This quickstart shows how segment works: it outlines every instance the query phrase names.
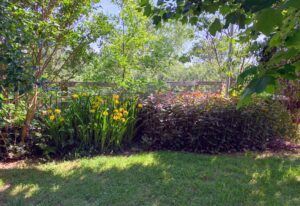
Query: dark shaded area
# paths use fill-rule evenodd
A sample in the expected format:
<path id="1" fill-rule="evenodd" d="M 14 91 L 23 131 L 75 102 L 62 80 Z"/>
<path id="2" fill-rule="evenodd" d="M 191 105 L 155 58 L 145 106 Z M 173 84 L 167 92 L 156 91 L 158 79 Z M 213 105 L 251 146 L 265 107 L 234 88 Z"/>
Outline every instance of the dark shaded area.
<path id="1" fill-rule="evenodd" d="M 55 170 L 41 170 L 34 168 L 0 170 L 0 180 L 5 183 L 5 187 L 0 189 L 0 205 L 120 205 L 196 205 L 294 205 L 300 205 L 299 193 L 300 189 L 300 180 L 295 175 L 300 174 L 300 158 L 285 158 L 267 157 L 260 159 L 249 156 L 207 156 L 182 153 L 159 152 L 149 154 L 153 155 L 157 163 L 148 165 L 138 164 L 130 164 L 123 168 L 118 166 L 102 170 L 106 163 L 101 160 L 92 166 L 85 163 L 75 165 L 65 174 L 57 174 Z M 30 197 L 26 195 L 34 184 L 38 188 Z M 30 185 L 19 192 L 14 191 L 18 185 Z"/>
<path id="2" fill-rule="evenodd" d="M 267 150 L 274 152 L 291 152 L 295 154 L 298 154 L 300 150 L 300 144 L 295 143 L 281 139 L 276 139 L 272 141 L 267 145 Z"/>

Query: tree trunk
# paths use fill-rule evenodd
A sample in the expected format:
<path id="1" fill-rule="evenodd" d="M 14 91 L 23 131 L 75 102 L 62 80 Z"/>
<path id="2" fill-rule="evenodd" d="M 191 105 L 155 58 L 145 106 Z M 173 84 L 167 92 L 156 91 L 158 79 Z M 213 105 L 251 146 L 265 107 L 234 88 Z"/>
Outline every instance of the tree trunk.
<path id="1" fill-rule="evenodd" d="M 34 87 L 34 91 L 33 95 L 29 98 L 29 102 L 26 117 L 24 123 L 21 130 L 21 143 L 24 144 L 26 139 L 29 135 L 29 133 L 30 125 L 34 117 L 35 113 L 37 109 L 38 99 L 38 88 L 36 84 Z"/>
<path id="2" fill-rule="evenodd" d="M 232 60 L 232 54 L 233 50 L 232 39 L 230 39 L 228 49 L 228 58 L 227 62 L 228 66 L 228 72 L 231 73 L 232 68 L 231 64 Z M 225 97 L 228 98 L 229 96 L 229 92 L 231 85 L 231 74 L 227 76 L 226 81 L 226 86 Z M 230 29 L 229 33 L 229 37 L 232 38 L 233 36 L 233 32 L 234 28 L 233 24 L 231 24 L 229 29 Z"/>

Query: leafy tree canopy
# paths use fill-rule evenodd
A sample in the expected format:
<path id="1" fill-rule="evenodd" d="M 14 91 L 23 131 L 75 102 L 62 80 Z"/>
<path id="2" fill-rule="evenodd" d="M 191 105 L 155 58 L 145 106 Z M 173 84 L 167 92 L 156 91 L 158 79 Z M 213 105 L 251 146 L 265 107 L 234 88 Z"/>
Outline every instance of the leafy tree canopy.
<path id="1" fill-rule="evenodd" d="M 96 1 L 87 0 L 81 1 L 78 0 L 74 1 L 64 0 L 34 1 L 30 0 L 26 1 L 13 1 L 5 0 L 0 3 L 1 12 L 0 13 L 0 69 L 2 80 L 1 85 L 7 88 L 12 87 L 14 90 L 22 93 L 32 89 L 33 85 L 39 85 L 44 78 L 52 78 L 60 77 L 67 72 L 71 76 L 88 60 L 89 44 L 106 35 L 110 30 L 110 26 L 107 21 L 107 19 L 103 14 L 94 12 L 93 5 Z"/>
<path id="2" fill-rule="evenodd" d="M 222 30 L 228 28 L 230 24 L 238 25 L 242 31 L 239 36 L 240 42 L 253 42 L 260 38 L 265 38 L 265 45 L 253 48 L 256 52 L 261 54 L 261 58 L 258 65 L 246 69 L 239 77 L 238 82 L 247 86 L 244 90 L 241 103 L 247 102 L 252 94 L 265 92 L 269 93 L 273 93 L 277 86 L 279 79 L 284 79 L 295 80 L 299 79 L 300 61 L 300 0 L 201 0 L 158 0 L 155 6 L 150 0 L 140 0 L 140 5 L 143 5 L 145 15 L 152 16 L 153 23 L 160 26 L 162 22 L 167 21 L 170 19 L 175 19 L 184 23 L 189 23 L 196 26 L 209 28 L 209 32 L 213 35 Z M 221 14 L 222 18 L 216 17 L 214 21 L 208 25 L 203 23 L 202 15 Z"/>

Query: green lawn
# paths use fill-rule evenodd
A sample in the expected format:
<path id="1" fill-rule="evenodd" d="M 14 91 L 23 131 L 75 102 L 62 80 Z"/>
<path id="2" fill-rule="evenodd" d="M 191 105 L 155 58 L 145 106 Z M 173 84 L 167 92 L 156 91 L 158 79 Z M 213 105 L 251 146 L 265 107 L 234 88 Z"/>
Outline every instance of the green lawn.
<path id="1" fill-rule="evenodd" d="M 27 168 L 0 169 L 0 205 L 49 205 L 53 206 L 68 205 L 72 206 L 79 205 L 102 205 L 106 206 L 117 205 L 129 206 L 133 205 L 142 206 L 147 205 L 151 206 L 180 205 L 192 206 L 225 205 L 231 206 L 238 205 L 300 205 L 300 156 L 272 157 L 258 157 L 253 154 L 243 155 L 221 155 L 215 156 L 169 152 L 154 152 L 152 153 L 145 153 L 128 156 L 101 156 L 89 159 L 83 159 L 58 163 L 49 163 Z"/>

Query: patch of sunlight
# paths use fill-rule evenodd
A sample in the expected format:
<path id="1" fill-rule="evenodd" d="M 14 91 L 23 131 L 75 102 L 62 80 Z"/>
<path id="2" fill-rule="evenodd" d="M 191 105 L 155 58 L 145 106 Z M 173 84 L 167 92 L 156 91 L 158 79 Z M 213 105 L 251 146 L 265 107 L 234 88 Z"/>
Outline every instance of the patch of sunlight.
<path id="1" fill-rule="evenodd" d="M 84 158 L 79 160 L 60 162 L 62 163 L 50 163 L 37 166 L 38 170 L 51 172 L 54 176 L 55 175 L 63 177 L 67 177 L 86 169 L 90 170 L 94 172 L 102 172 L 114 168 L 120 170 L 124 170 L 129 168 L 133 166 L 140 166 L 145 167 L 159 165 L 159 160 L 155 154 L 156 153 L 141 153 L 143 154 L 138 154 L 127 156 L 100 156 L 92 158 Z"/>
<path id="2" fill-rule="evenodd" d="M 252 184 L 256 184 L 259 180 L 263 179 L 266 180 L 270 180 L 271 176 L 271 170 L 268 168 L 263 171 L 261 172 L 255 172 L 252 174 L 252 178 L 249 182 L 249 184 L 254 185 Z"/>
<path id="3" fill-rule="evenodd" d="M 11 187 L 11 184 L 2 184 L 4 185 L 0 186 L 0 192 L 4 192 L 5 191 Z"/>
<path id="4" fill-rule="evenodd" d="M 257 184 L 257 180 L 259 176 L 259 174 L 260 173 L 256 172 L 252 174 L 252 178 L 249 182 L 250 186 L 251 185 Z"/>
<path id="5" fill-rule="evenodd" d="M 211 162 L 212 164 L 216 162 L 217 161 L 217 157 L 215 155 L 211 160 Z"/>
<path id="6" fill-rule="evenodd" d="M 254 190 L 256 189 L 252 190 L 250 194 L 251 194 L 251 196 L 261 197 L 265 197 L 266 195 L 262 190 L 258 189 Z"/>
<path id="7" fill-rule="evenodd" d="M 277 198 L 280 198 L 282 194 L 280 193 L 282 192 L 277 191 L 279 192 L 276 192 L 274 196 Z"/>
<path id="8" fill-rule="evenodd" d="M 255 154 L 255 159 L 261 159 L 278 158 L 285 158 L 286 160 L 293 161 L 299 160 L 300 156 L 300 153 L 283 152 L 276 153 L 272 152 L 262 152 L 264 153 L 259 153 Z"/>
<path id="9" fill-rule="evenodd" d="M 3 180 L 1 178 L 0 180 L 0 188 L 4 186 L 5 184 Z"/>
<path id="10" fill-rule="evenodd" d="M 83 180 L 87 177 L 85 175 L 81 175 L 83 176 L 79 176 L 81 177 L 78 179 Z"/>
<path id="11" fill-rule="evenodd" d="M 169 183 L 174 180 L 174 179 L 171 174 L 164 170 L 162 173 L 163 182 L 165 183 Z"/>
<path id="12" fill-rule="evenodd" d="M 12 196 L 23 195 L 25 199 L 26 198 L 29 198 L 33 196 L 34 194 L 35 193 L 40 190 L 39 186 L 36 184 L 29 184 L 23 185 L 25 184 L 21 184 L 16 186 L 15 186 L 9 194 Z"/>
<path id="13" fill-rule="evenodd" d="M 107 156 L 103 156 L 90 159 L 83 159 L 80 163 L 80 168 L 90 169 L 94 171 L 101 171 L 101 172 L 114 168 L 120 170 L 124 170 L 129 168 L 133 166 L 140 166 L 145 167 L 158 165 L 159 161 L 156 156 L 152 153 L 147 153 L 149 154 L 141 154 L 129 156 L 117 156 L 111 157 Z"/>
<path id="14" fill-rule="evenodd" d="M 65 177 L 71 175 L 75 172 L 76 172 L 79 166 L 78 161 L 79 160 L 74 160 L 76 161 L 67 161 L 59 163 L 50 163 L 41 165 L 37 167 L 38 170 L 45 171 L 50 171 L 54 174 L 52 175 L 57 175 L 63 177 Z"/>
<path id="15" fill-rule="evenodd" d="M 289 169 L 287 169 L 283 177 L 284 180 L 296 179 L 296 181 L 300 181 L 300 167 L 289 167 Z"/>
<path id="16" fill-rule="evenodd" d="M 289 203 L 285 205 L 300 205 L 300 198 L 299 197 L 295 197 L 290 199 L 288 199 L 290 200 L 286 202 Z"/>
<path id="17" fill-rule="evenodd" d="M 55 192 L 59 190 L 60 188 L 60 186 L 58 185 L 53 185 L 50 189 L 50 191 Z"/>

